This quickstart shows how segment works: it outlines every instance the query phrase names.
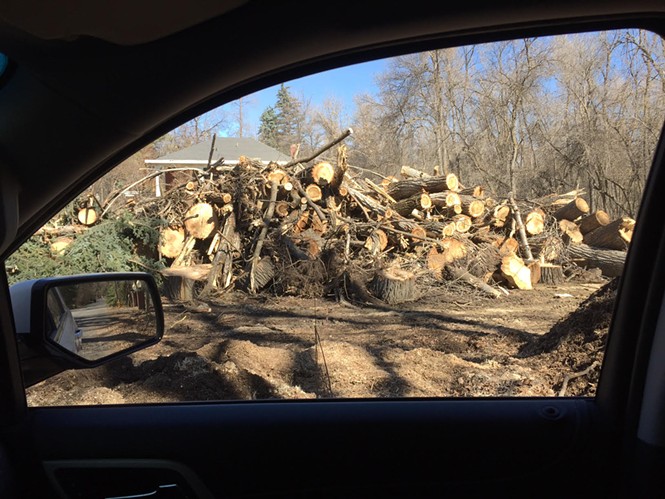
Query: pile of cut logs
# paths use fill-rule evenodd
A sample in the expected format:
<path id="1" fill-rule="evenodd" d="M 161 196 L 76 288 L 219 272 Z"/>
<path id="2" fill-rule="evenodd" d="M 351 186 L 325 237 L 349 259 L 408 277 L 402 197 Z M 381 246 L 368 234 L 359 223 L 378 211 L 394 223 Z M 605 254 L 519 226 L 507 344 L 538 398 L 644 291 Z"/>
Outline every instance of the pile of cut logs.
<path id="1" fill-rule="evenodd" d="M 503 296 L 510 288 L 530 289 L 539 282 L 553 284 L 562 282 L 571 266 L 599 268 L 605 276 L 619 276 L 635 221 L 626 217 L 613 220 L 603 211 L 591 211 L 580 190 L 525 201 L 509 195 L 500 199 L 490 196 L 482 186 L 463 186 L 454 174 L 432 175 L 404 166 L 400 177 L 372 181 L 347 164 L 345 145 L 338 146 L 335 159 L 319 161 L 318 157 L 348 136 L 350 130 L 311 157 L 282 165 L 261 163 L 242 156 L 236 166 L 216 165 L 196 172 L 153 202 L 169 224 L 162 229 L 159 253 L 169 266 L 163 270 L 170 297 L 179 300 L 189 300 L 235 288 L 254 293 L 266 288 L 298 293 L 308 279 L 321 281 L 326 292 L 358 300 L 394 304 L 418 298 L 418 282 L 429 280 L 462 282 L 493 297 Z"/>

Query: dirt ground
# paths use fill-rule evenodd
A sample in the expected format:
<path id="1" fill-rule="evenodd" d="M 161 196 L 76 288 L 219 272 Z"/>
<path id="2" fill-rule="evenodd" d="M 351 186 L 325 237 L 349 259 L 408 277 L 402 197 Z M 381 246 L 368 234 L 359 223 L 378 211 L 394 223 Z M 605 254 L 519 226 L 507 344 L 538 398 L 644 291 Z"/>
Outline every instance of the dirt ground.
<path id="1" fill-rule="evenodd" d="M 391 307 L 363 306 L 336 303 L 332 300 L 247 295 L 237 291 L 196 308 L 175 304 L 165 304 L 166 330 L 162 343 L 93 370 L 68 371 L 28 389 L 30 406 L 92 404 L 158 403 L 178 401 L 247 399 L 449 397 L 593 396 L 615 295 L 615 281 L 594 283 L 572 282 L 556 286 L 538 285 L 534 291 L 514 291 L 497 301 L 454 286 L 434 290 L 418 301 Z"/>

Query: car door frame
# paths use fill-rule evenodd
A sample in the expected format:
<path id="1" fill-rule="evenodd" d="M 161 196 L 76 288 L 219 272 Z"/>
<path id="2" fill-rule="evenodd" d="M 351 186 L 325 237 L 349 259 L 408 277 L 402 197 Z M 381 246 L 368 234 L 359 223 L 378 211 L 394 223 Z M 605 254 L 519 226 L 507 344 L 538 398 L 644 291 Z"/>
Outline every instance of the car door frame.
<path id="1" fill-rule="evenodd" d="M 590 459 L 594 471 L 609 473 L 604 493 L 619 487 L 643 486 L 651 492 L 663 480 L 648 472 L 662 457 L 659 445 L 647 445 L 638 437 L 644 407 L 660 408 L 663 403 L 657 392 L 645 390 L 649 381 L 652 345 L 664 332 L 657 327 L 665 294 L 665 223 L 660 215 L 659 199 L 665 199 L 665 146 L 661 135 L 620 287 L 596 399 L 454 400 L 417 400 L 281 402 L 231 402 L 145 406 L 53 408 L 27 408 L 21 377 L 4 272 L 0 281 L 0 342 L 0 419 L 3 439 L 22 470 L 18 472 L 20 484 L 30 481 L 26 473 L 37 473 L 40 487 L 46 487 L 47 476 L 38 474 L 42 460 L 156 457 L 160 452 L 170 458 L 187 462 L 197 472 L 211 473 L 191 456 L 195 449 L 186 443 L 186 436 L 207 430 L 215 444 L 229 443 L 229 449 L 249 461 L 253 454 L 242 450 L 242 433 L 258 434 L 260 452 L 289 444 L 289 439 L 303 431 L 317 436 L 321 446 L 339 451 L 359 440 L 364 446 L 350 463 L 361 467 L 363 459 L 376 459 L 356 476 L 348 463 L 338 462 L 328 468 L 353 475 L 344 486 L 372 487 L 364 475 L 395 469 L 389 466 L 392 448 L 416 454 L 429 447 L 453 449 L 457 456 L 469 457 L 467 446 L 477 448 L 483 440 L 491 441 L 495 433 L 503 433 L 503 438 L 492 442 L 492 460 L 504 455 L 517 461 L 528 450 L 533 452 L 535 442 L 547 442 L 547 434 L 557 428 L 570 437 L 557 455 L 539 464 L 561 473 L 568 468 L 571 451 L 581 453 L 571 461 L 578 465 Z M 471 477 L 455 459 L 448 456 L 430 465 L 422 456 L 414 460 L 424 473 L 408 465 L 405 472 L 414 474 L 410 486 L 445 465 L 463 477 L 458 483 L 448 477 L 433 481 L 434 489 L 442 483 L 461 493 Z M 454 46 L 474 40 L 566 32 L 560 24 L 521 27 L 463 37 L 441 38 Z M 618 27 L 633 23 L 663 35 L 665 23 L 647 16 L 606 21 L 591 20 L 575 26 L 586 29 Z M 126 450 L 113 437 L 124 427 L 142 433 L 136 449 Z M 522 483 L 535 486 L 546 476 L 541 471 L 523 479 Z M 490 473 L 478 493 L 495 488 L 497 478 Z M 160 435 L 175 431 L 170 443 L 159 443 Z M 234 492 L 241 493 L 240 482 L 251 477 L 240 473 Z M 12 219 L 12 209 L 2 208 L 3 220 Z M 598 492 L 596 481 L 587 483 L 589 493 Z M 214 448 L 206 448 L 206 458 L 215 458 Z M 316 480 L 305 480 L 307 488 L 316 489 Z M 222 463 L 230 464 L 228 456 L 217 457 Z M 561 480 L 564 486 L 572 485 L 576 480 Z M 495 469 L 510 469 L 498 461 Z M 76 442 L 73 448 L 65 449 L 67 442 Z M 255 459 L 255 463 L 269 465 L 263 459 Z M 95 440 L 105 429 L 107 437 Z M 423 46 L 414 42 L 408 50 Z M 109 167 L 101 165 L 100 173 Z"/>

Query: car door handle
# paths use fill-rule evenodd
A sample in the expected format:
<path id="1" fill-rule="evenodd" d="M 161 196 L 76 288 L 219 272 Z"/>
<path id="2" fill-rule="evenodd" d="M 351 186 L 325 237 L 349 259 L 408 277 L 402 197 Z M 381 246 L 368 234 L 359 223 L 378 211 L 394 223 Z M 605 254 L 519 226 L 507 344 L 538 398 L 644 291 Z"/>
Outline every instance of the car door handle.
<path id="1" fill-rule="evenodd" d="M 164 485 L 160 485 L 154 490 L 148 492 L 126 495 L 105 497 L 105 499 L 144 499 L 142 498 L 151 499 L 189 499 L 189 496 L 176 484 L 166 484 Z"/>

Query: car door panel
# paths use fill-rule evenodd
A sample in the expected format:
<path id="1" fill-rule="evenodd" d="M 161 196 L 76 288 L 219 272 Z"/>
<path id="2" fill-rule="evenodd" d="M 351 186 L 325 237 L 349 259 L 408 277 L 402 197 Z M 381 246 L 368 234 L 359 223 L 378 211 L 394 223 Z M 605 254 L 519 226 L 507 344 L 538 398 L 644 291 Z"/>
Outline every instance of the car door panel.
<path id="1" fill-rule="evenodd" d="M 71 460 L 78 465 L 86 460 L 113 459 L 166 459 L 189 467 L 216 497 L 242 497 L 260 494 L 304 493 L 316 497 L 327 492 L 369 494 L 374 487 L 379 496 L 404 496 L 399 487 L 410 486 L 427 495 L 447 490 L 448 494 L 517 493 L 560 474 L 555 490 L 566 494 L 574 482 L 583 486 L 584 476 L 604 463 L 592 461 L 590 450 L 598 445 L 598 427 L 593 401 L 580 399 L 544 400 L 356 401 L 278 402 L 122 407 L 31 408 L 28 423 L 41 462 Z"/>

